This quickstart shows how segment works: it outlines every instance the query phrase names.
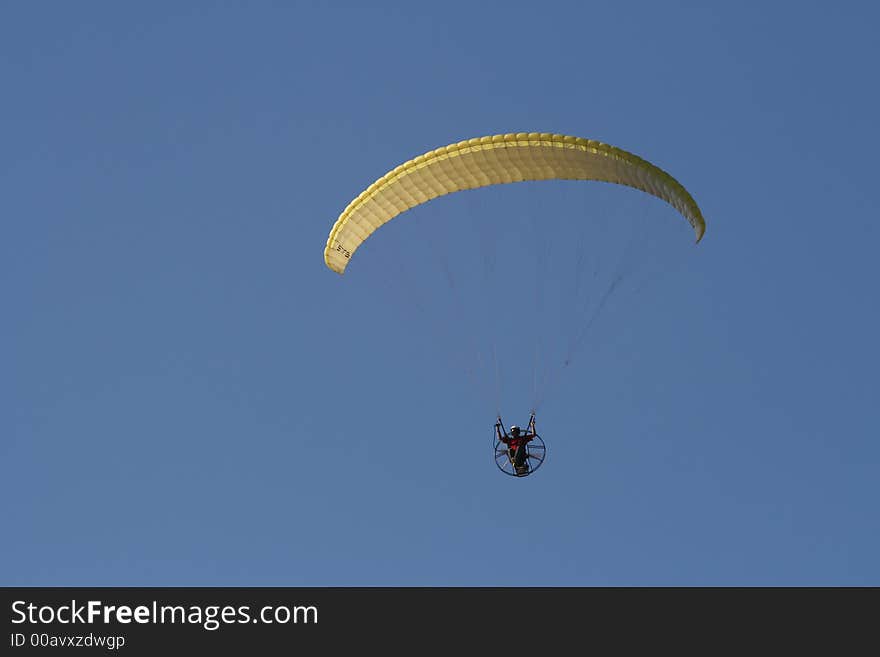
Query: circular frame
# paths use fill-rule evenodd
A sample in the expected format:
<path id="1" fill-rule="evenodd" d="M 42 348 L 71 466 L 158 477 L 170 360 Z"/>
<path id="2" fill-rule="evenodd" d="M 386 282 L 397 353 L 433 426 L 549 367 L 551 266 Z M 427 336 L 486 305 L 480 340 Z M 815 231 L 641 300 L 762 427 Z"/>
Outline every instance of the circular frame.
<path id="1" fill-rule="evenodd" d="M 494 453 L 495 465 L 500 471 L 509 476 L 518 477 L 526 477 L 535 472 L 543 463 L 546 458 L 546 446 L 542 438 L 536 434 L 533 439 L 524 446 L 526 450 L 526 462 L 529 466 L 529 470 L 527 473 L 519 474 L 515 471 L 514 466 L 508 455 L 508 449 L 505 444 L 498 440 L 496 435 L 494 442 Z"/>

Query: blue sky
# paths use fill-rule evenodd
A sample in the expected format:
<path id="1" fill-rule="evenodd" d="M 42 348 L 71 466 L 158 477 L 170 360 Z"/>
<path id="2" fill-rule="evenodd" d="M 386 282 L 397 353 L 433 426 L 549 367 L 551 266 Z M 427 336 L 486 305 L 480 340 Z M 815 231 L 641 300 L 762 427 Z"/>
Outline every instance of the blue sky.
<path id="1" fill-rule="evenodd" d="M 0 579 L 3 585 L 878 585 L 878 351 L 876 164 L 880 107 L 876 82 L 878 10 L 867 3 L 376 3 L 97 3 L 10 3 L 0 14 L 0 78 L 3 82 L 1 287 L 4 312 L 0 347 L 0 521 L 4 527 Z M 632 190 L 599 184 L 506 186 L 438 199 L 390 223 L 358 252 L 342 278 L 321 262 L 326 235 L 346 204 L 383 172 L 425 151 L 469 137 L 542 130 L 597 139 L 634 152 L 668 170 L 691 191 L 707 218 L 707 234 L 697 247 L 672 208 Z M 653 237 L 624 262 L 635 272 L 652 246 L 672 243 L 663 263 L 646 269 L 650 290 L 622 295 L 600 318 L 538 412 L 550 456 L 541 471 L 526 479 L 505 478 L 492 466 L 489 436 L 497 407 L 467 375 L 471 338 L 498 340 L 504 420 L 525 422 L 530 404 L 532 327 L 549 347 L 573 325 L 550 307 L 573 282 L 548 268 L 536 296 L 530 251 L 539 243 L 554 264 L 567 223 L 575 234 L 618 219 L 646 221 Z M 462 236 L 490 228 L 497 255 L 494 283 L 472 275 L 487 256 Z M 538 324 L 513 323 L 533 298 L 547 304 Z"/>

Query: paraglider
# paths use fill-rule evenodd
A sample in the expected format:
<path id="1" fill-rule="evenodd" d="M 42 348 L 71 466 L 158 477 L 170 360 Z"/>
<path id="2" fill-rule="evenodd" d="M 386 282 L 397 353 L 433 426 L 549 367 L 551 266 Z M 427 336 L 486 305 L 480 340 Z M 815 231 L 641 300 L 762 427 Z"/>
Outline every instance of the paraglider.
<path id="1" fill-rule="evenodd" d="M 502 419 L 498 417 L 495 426 L 495 443 L 494 448 L 496 466 L 505 474 L 520 477 L 528 476 L 538 469 L 544 462 L 546 454 L 546 447 L 543 441 L 536 431 L 535 422 L 535 416 L 534 411 L 531 415 L 527 428 L 523 431 L 516 425 L 511 426 L 509 432 L 504 429 Z"/>
<path id="2" fill-rule="evenodd" d="M 706 226 L 701 211 L 688 191 L 673 177 L 658 167 L 631 153 L 598 141 L 550 133 L 509 133 L 465 140 L 427 152 L 396 167 L 378 179 L 351 201 L 338 217 L 326 241 L 324 260 L 327 267 L 340 275 L 344 273 L 357 249 L 381 226 L 408 210 L 440 196 L 464 190 L 523 181 L 554 180 L 600 181 L 629 186 L 661 199 L 676 209 L 692 228 L 697 242 L 702 239 Z M 520 477 L 533 473 L 544 462 L 546 447 L 536 432 L 533 412 L 526 431 L 503 431 L 500 416 L 495 427 L 495 463 L 504 473 Z M 605 296 L 613 291 L 616 280 Z"/>

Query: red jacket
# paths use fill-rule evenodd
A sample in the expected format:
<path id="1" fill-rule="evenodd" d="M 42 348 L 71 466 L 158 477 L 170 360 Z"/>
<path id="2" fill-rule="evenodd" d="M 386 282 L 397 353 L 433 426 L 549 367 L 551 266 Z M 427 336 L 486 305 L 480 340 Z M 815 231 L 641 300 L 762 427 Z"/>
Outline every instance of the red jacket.
<path id="1" fill-rule="evenodd" d="M 529 434 L 520 434 L 520 437 L 506 436 L 501 436 L 500 440 L 509 446 L 510 448 L 515 450 L 523 446 L 533 439 L 534 436 Z"/>

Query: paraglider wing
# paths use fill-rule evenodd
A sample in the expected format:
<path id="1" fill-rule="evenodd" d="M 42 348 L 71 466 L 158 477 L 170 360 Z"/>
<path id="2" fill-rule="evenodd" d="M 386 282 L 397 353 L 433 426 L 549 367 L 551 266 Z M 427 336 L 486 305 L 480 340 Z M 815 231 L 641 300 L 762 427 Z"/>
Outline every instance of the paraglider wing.
<path id="1" fill-rule="evenodd" d="M 397 167 L 380 178 L 353 200 L 339 216 L 328 238 L 324 254 L 325 264 L 334 271 L 342 275 L 356 249 L 379 227 L 410 208 L 449 193 L 491 185 L 534 180 L 562 179 L 602 181 L 630 186 L 659 198 L 673 206 L 693 227 L 698 243 L 705 231 L 705 222 L 695 201 L 683 186 L 663 170 L 631 153 L 600 142 L 576 137 L 545 133 L 518 133 L 483 137 L 463 141 L 428 152 Z"/>

